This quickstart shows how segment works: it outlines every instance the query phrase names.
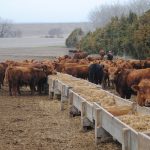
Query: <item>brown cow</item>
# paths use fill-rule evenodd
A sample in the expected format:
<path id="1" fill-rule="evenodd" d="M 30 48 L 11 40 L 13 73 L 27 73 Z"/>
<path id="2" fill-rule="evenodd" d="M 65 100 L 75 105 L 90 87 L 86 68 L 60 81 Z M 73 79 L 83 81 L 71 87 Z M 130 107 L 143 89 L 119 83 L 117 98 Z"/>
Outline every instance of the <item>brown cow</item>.
<path id="1" fill-rule="evenodd" d="M 1 85 L 3 85 L 3 83 L 5 75 L 5 71 L 8 65 L 4 63 L 0 63 L 0 88 L 1 90 Z"/>
<path id="2" fill-rule="evenodd" d="M 87 57 L 88 55 L 88 53 L 86 52 L 78 52 L 74 54 L 73 59 L 82 59 Z"/>
<path id="3" fill-rule="evenodd" d="M 56 70 L 59 72 L 62 72 L 63 71 L 65 67 L 72 67 L 77 65 L 77 63 L 55 63 L 55 65 L 54 65 Z"/>
<path id="4" fill-rule="evenodd" d="M 0 88 L 1 90 L 1 85 L 3 85 L 3 81 L 5 73 L 3 66 L 0 64 Z"/>
<path id="5" fill-rule="evenodd" d="M 103 49 L 100 49 L 99 54 L 101 57 L 101 59 L 103 59 L 106 53 L 105 52 Z"/>
<path id="6" fill-rule="evenodd" d="M 130 61 L 132 66 L 133 66 L 134 69 L 143 69 L 144 67 L 144 61 L 142 60 L 132 60 L 134 61 Z"/>
<path id="7" fill-rule="evenodd" d="M 150 60 L 146 60 L 144 63 L 144 68 L 150 68 Z"/>
<path id="8" fill-rule="evenodd" d="M 5 82 L 9 84 L 9 93 L 10 95 L 14 95 L 21 94 L 20 91 L 20 87 L 25 85 L 25 86 L 29 85 L 31 90 L 31 94 L 34 94 L 35 90 L 35 86 L 37 86 L 39 91 L 39 93 L 41 93 L 41 89 L 42 85 L 46 83 L 47 81 L 47 77 L 48 75 L 53 73 L 51 69 L 49 69 L 46 65 L 45 67 L 41 69 L 27 66 L 26 67 L 14 66 L 10 66 L 12 67 L 8 67 L 5 74 Z"/>
<path id="9" fill-rule="evenodd" d="M 68 66 L 64 67 L 64 68 L 62 72 L 65 73 L 66 73 L 78 78 L 87 79 L 88 77 L 88 72 L 89 68 L 88 70 L 88 65 L 76 65 L 72 66 Z"/>
<path id="10" fill-rule="evenodd" d="M 9 92 L 10 96 L 13 95 L 15 95 L 16 96 L 18 92 L 19 96 L 21 94 L 20 91 L 19 87 L 25 85 L 27 86 L 28 84 L 30 87 L 32 95 L 34 92 L 35 87 L 34 80 L 35 79 L 32 75 L 33 68 L 32 70 L 32 68 L 24 67 L 16 67 L 12 66 L 14 67 L 8 67 L 5 74 L 5 83 L 8 83 L 9 87 Z"/>
<path id="11" fill-rule="evenodd" d="M 133 69 L 125 69 L 119 70 L 114 74 L 116 75 L 115 78 L 114 82 L 115 82 L 116 91 L 119 93 L 122 98 L 125 98 L 130 99 L 132 93 L 133 94 L 137 94 L 132 90 L 131 86 L 135 84 L 138 84 L 142 79 L 146 78 L 150 78 L 150 68 L 146 68 L 148 69 L 137 69 L 139 70 Z"/>
<path id="12" fill-rule="evenodd" d="M 150 78 L 148 79 L 142 79 L 139 84 L 131 86 L 133 87 L 131 88 L 137 92 L 137 103 L 141 106 L 150 106 Z"/>

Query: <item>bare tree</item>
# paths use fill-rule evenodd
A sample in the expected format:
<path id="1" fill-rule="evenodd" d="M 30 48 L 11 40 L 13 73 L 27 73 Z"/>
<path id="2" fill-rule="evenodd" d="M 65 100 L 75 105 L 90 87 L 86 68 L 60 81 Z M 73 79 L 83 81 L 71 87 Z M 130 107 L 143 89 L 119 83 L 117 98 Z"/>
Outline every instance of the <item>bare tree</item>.
<path id="1" fill-rule="evenodd" d="M 129 9 L 136 13 L 136 14 L 141 15 L 146 11 L 150 9 L 150 0 L 132 0 L 129 6 Z"/>
<path id="2" fill-rule="evenodd" d="M 98 7 L 89 14 L 89 18 L 90 20 L 93 24 L 95 28 L 97 27 L 101 27 L 106 25 L 111 19 L 112 17 L 116 16 L 120 17 L 127 12 L 126 11 L 126 10 L 124 6 L 118 3 L 119 4 L 115 3 L 111 5 L 102 5 L 99 7 Z"/>
<path id="3" fill-rule="evenodd" d="M 6 37 L 9 35 L 12 27 L 12 25 L 9 21 L 5 20 L 4 20 L 0 18 L 0 36 L 1 38 Z"/>
<path id="4" fill-rule="evenodd" d="M 0 20 L 0 38 L 9 37 L 16 37 L 21 36 L 21 31 L 19 30 L 14 30 L 13 27 L 13 23 L 11 21 L 2 19 L 1 17 Z"/>
<path id="5" fill-rule="evenodd" d="M 51 37 L 62 37 L 63 33 L 62 29 L 60 28 L 54 28 L 50 30 L 49 29 L 48 35 Z"/>
<path id="6" fill-rule="evenodd" d="M 105 26 L 110 21 L 112 17 L 116 16 L 120 18 L 121 16 L 125 16 L 129 14 L 130 11 L 134 12 L 139 15 L 140 15 L 149 9 L 150 9 L 150 1 L 148 0 L 132 0 L 129 2 L 124 4 L 119 3 L 119 0 L 109 5 L 102 5 L 96 8 L 92 11 L 90 12 L 89 17 L 89 18 L 92 23 L 94 27 L 94 28 L 101 27 Z"/>

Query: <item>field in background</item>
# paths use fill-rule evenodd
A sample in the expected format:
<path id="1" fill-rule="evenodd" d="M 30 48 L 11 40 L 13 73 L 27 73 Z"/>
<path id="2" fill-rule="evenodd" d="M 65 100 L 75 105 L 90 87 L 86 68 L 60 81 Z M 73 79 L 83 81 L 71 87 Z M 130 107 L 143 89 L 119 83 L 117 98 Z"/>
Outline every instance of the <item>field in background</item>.
<path id="1" fill-rule="evenodd" d="M 65 39 L 63 38 L 47 38 L 31 37 L 29 38 L 26 37 L 22 38 L 4 38 L 0 39 L 0 63 L 1 61 L 10 60 L 15 60 L 34 59 L 51 59 L 55 57 L 61 56 L 67 54 L 68 54 L 68 50 L 65 46 Z"/>
<path id="2" fill-rule="evenodd" d="M 68 54 L 68 50 L 65 46 L 65 41 L 68 35 L 69 34 L 76 28 L 81 28 L 85 31 L 88 31 L 90 27 L 90 23 L 41 23 L 33 24 L 29 23 L 31 24 L 14 24 L 13 26 L 16 30 L 20 30 L 22 32 L 22 36 L 19 38 L 0 38 L 0 62 L 3 61 L 10 59 L 13 60 L 35 59 L 50 59 L 67 54 Z M 63 32 L 63 38 L 45 38 L 45 37 L 48 33 L 49 29 L 50 30 L 54 28 L 60 28 Z"/>
<path id="3" fill-rule="evenodd" d="M 14 24 L 14 29 L 19 30 L 22 32 L 22 36 L 25 37 L 42 37 L 48 34 L 48 31 L 55 28 L 60 28 L 63 32 L 63 36 L 66 37 L 76 28 L 81 28 L 86 32 L 90 30 L 91 28 L 91 24 L 86 22 L 87 23 L 34 23 L 18 24 Z"/>
<path id="4" fill-rule="evenodd" d="M 56 47 L 51 46 L 47 47 L 41 47 L 25 48 L 10 48 L 4 49 L 6 48 L 0 49 L 0 62 L 8 60 L 21 60 L 30 59 L 28 60 L 34 59 L 38 60 L 49 59 L 54 59 L 55 57 L 62 56 L 66 54 L 68 54 L 68 49 L 63 47 Z"/>
<path id="5" fill-rule="evenodd" d="M 20 38 L 0 38 L 0 49 L 5 48 L 17 48 L 21 47 L 19 48 L 28 47 L 40 47 L 55 46 L 65 46 L 65 38 L 44 38 L 40 37 L 42 38 L 38 37 L 24 37 Z"/>

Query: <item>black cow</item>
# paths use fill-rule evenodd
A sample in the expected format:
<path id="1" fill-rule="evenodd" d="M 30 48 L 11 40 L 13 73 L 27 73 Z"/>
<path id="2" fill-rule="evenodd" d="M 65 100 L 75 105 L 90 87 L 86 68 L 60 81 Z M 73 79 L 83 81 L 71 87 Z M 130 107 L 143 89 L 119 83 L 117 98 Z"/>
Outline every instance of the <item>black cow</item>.
<path id="1" fill-rule="evenodd" d="M 89 71 L 88 80 L 93 83 L 97 84 L 101 84 L 103 79 L 104 74 L 103 67 L 102 65 L 98 64 L 91 64 L 89 67 Z"/>

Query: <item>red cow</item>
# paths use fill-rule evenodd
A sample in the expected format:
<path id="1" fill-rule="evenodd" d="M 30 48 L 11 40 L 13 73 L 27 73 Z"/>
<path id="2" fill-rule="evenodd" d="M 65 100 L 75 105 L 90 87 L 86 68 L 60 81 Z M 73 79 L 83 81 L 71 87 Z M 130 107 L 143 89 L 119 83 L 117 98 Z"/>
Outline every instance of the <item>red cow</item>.
<path id="1" fill-rule="evenodd" d="M 21 94 L 20 91 L 20 87 L 25 85 L 25 86 L 29 85 L 31 90 L 31 94 L 34 94 L 35 90 L 35 86 L 37 86 L 40 94 L 43 84 L 46 84 L 47 80 L 47 76 L 53 73 L 53 71 L 49 68 L 46 66 L 40 69 L 39 68 L 35 68 L 30 66 L 23 67 L 17 66 L 7 67 L 5 74 L 5 83 L 8 83 L 9 87 L 9 93 L 10 95 L 14 95 Z"/>
<path id="2" fill-rule="evenodd" d="M 78 52 L 74 54 L 73 59 L 82 59 L 87 57 L 88 55 L 88 53 L 86 52 Z"/>
<path id="3" fill-rule="evenodd" d="M 146 78 L 150 78 L 150 68 L 146 68 L 148 69 L 137 69 L 139 70 L 133 69 L 135 70 L 131 69 L 125 69 L 119 70 L 114 74 L 116 75 L 115 78 L 114 82 L 115 82 L 116 91 L 119 93 L 122 98 L 125 98 L 130 99 L 132 93 L 133 94 L 137 94 L 132 90 L 131 86 L 135 84 L 138 84 L 142 79 Z"/>
<path id="4" fill-rule="evenodd" d="M 100 49 L 99 54 L 101 57 L 101 59 L 103 59 L 106 53 L 105 52 L 103 49 Z"/>
<path id="5" fill-rule="evenodd" d="M 4 63 L 0 63 L 0 88 L 1 90 L 1 85 L 3 85 L 3 83 L 5 75 L 5 71 L 8 65 Z"/>
<path id="6" fill-rule="evenodd" d="M 137 101 L 140 106 L 145 106 L 143 105 L 148 106 L 150 106 L 150 78 L 148 79 L 142 79 L 139 84 L 131 86 L 133 87 L 131 88 L 137 92 Z"/>
<path id="7" fill-rule="evenodd" d="M 76 65 L 72 66 L 68 66 L 64 67 L 63 72 L 64 73 L 66 73 L 78 78 L 87 79 L 88 75 L 88 65 Z"/>

